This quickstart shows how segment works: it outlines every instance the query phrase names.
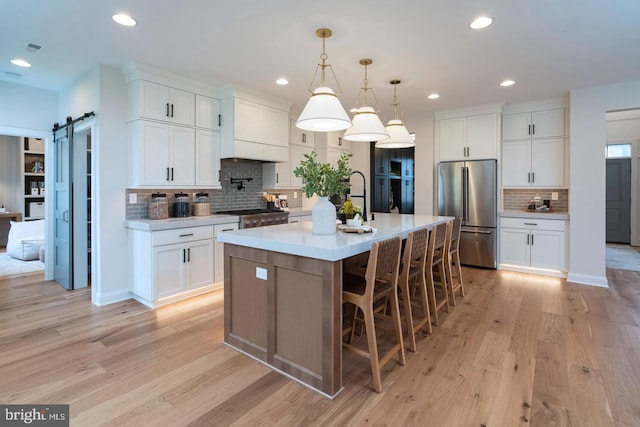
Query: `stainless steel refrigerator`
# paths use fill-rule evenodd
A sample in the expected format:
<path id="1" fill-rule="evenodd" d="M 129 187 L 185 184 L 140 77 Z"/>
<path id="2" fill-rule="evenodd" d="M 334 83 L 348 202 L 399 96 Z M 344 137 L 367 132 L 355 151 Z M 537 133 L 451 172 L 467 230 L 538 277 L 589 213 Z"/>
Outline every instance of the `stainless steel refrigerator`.
<path id="1" fill-rule="evenodd" d="M 461 237 L 459 250 L 462 264 L 492 268 L 497 268 L 497 160 L 482 160 L 447 162 L 438 163 L 438 215 L 462 217 Z"/>

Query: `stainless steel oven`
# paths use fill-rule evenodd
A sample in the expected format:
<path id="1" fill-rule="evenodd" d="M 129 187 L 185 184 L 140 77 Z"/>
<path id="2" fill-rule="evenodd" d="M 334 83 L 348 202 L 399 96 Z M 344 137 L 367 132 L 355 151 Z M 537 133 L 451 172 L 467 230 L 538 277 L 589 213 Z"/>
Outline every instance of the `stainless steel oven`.
<path id="1" fill-rule="evenodd" d="M 218 211 L 217 213 L 221 214 L 238 215 L 240 219 L 239 224 L 239 229 L 251 228 L 288 223 L 288 218 L 289 212 L 277 210 L 259 209 L 248 209 L 246 210 L 238 210 Z"/>

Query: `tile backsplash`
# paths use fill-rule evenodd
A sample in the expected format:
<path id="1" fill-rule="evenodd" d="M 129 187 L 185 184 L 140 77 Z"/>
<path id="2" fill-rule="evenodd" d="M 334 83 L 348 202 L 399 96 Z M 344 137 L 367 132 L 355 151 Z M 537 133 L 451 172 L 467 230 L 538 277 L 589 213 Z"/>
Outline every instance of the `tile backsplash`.
<path id="1" fill-rule="evenodd" d="M 290 208 L 300 208 L 302 204 L 302 190 L 296 190 L 262 189 L 262 162 L 258 161 L 235 159 L 223 159 L 221 165 L 222 189 L 192 189 L 168 188 L 146 189 L 126 189 L 126 219 L 148 219 L 148 207 L 152 193 L 166 193 L 170 206 L 169 211 L 171 216 L 173 202 L 175 201 L 175 193 L 188 193 L 192 198 L 195 193 L 203 192 L 208 194 L 211 201 L 211 213 L 226 210 L 266 208 L 266 202 L 261 194 L 265 191 L 274 194 L 286 194 Z M 251 178 L 251 181 L 244 181 L 242 190 L 238 190 L 238 184 L 231 184 L 230 178 Z M 130 194 L 137 194 L 137 203 L 128 203 Z M 295 191 L 298 197 L 293 198 Z"/>
<path id="2" fill-rule="evenodd" d="M 502 189 L 503 210 L 526 210 L 529 203 L 535 196 L 539 196 L 543 199 L 550 199 L 551 207 L 555 212 L 568 212 L 569 196 L 569 189 Z M 552 200 L 552 192 L 558 193 L 558 200 Z"/>

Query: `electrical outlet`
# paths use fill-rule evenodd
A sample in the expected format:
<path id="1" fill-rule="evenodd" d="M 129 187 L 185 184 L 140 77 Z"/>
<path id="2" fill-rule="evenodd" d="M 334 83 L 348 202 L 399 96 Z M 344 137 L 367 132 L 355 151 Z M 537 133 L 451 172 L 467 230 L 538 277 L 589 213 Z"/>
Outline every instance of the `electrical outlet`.
<path id="1" fill-rule="evenodd" d="M 133 204 L 137 203 L 137 193 L 130 193 L 129 196 L 129 204 Z"/>
<path id="2" fill-rule="evenodd" d="M 256 267 L 256 278 L 267 281 L 267 269 L 259 267 Z"/>
<path id="3" fill-rule="evenodd" d="M 551 195 L 551 199 L 554 200 L 558 200 L 558 192 L 552 192 Z"/>
<path id="4" fill-rule="evenodd" d="M 294 191 L 293 196 L 294 199 L 297 199 L 298 197 L 298 193 Z"/>

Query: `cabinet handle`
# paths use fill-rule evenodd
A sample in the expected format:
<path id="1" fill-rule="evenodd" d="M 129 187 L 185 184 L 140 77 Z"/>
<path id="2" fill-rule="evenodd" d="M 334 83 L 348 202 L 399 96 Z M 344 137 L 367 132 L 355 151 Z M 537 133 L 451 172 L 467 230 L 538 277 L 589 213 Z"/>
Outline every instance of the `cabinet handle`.
<path id="1" fill-rule="evenodd" d="M 235 229 L 231 228 L 233 229 L 224 229 L 220 231 L 232 231 Z"/>
<path id="2" fill-rule="evenodd" d="M 539 225 L 536 223 L 524 223 L 524 225 L 535 226 Z"/>
<path id="3" fill-rule="evenodd" d="M 174 169 L 175 168 L 171 167 L 171 181 L 174 181 Z"/>
<path id="4" fill-rule="evenodd" d="M 535 124 L 533 124 L 532 127 L 532 135 L 535 135 Z"/>
<path id="5" fill-rule="evenodd" d="M 184 248 L 183 250 L 183 263 L 187 262 L 186 261 L 186 252 Z"/>
<path id="6" fill-rule="evenodd" d="M 531 245 L 534 245 L 534 236 L 535 235 L 531 234 Z"/>
<path id="7" fill-rule="evenodd" d="M 276 173 L 276 183 L 279 183 L 279 173 Z"/>
<path id="8" fill-rule="evenodd" d="M 166 116 L 169 117 L 169 103 L 166 103 Z"/>
<path id="9" fill-rule="evenodd" d="M 531 126 L 529 123 L 528 128 L 528 135 L 531 135 Z"/>
<path id="10" fill-rule="evenodd" d="M 221 170 L 218 170 L 218 181 L 221 182 Z"/>
<path id="11" fill-rule="evenodd" d="M 338 146 L 342 146 L 343 145 L 343 141 L 342 137 L 338 137 Z"/>
<path id="12" fill-rule="evenodd" d="M 167 167 L 166 170 L 166 179 L 168 182 L 170 177 L 169 173 L 169 169 L 171 168 Z"/>
<path id="13" fill-rule="evenodd" d="M 190 233 L 186 234 L 182 234 L 178 236 L 180 237 L 187 237 L 192 236 L 195 234 L 193 233 Z"/>
<path id="14" fill-rule="evenodd" d="M 533 172 L 531 173 L 532 179 L 532 181 L 530 182 L 535 183 L 535 172 Z"/>
<path id="15" fill-rule="evenodd" d="M 531 183 L 531 174 L 529 171 L 528 176 L 528 183 Z"/>
<path id="16" fill-rule="evenodd" d="M 190 248 L 188 248 L 187 251 L 187 262 L 190 262 Z"/>
<path id="17" fill-rule="evenodd" d="M 530 243 L 530 234 L 527 234 L 527 245 L 531 244 Z"/>
<path id="18" fill-rule="evenodd" d="M 308 142 L 306 140 L 306 133 L 302 133 L 302 142 L 304 143 Z"/>
<path id="19" fill-rule="evenodd" d="M 221 124 L 221 114 L 218 114 L 218 125 L 220 128 Z"/>
<path id="20" fill-rule="evenodd" d="M 174 117 L 174 104 L 171 104 L 171 117 Z"/>

